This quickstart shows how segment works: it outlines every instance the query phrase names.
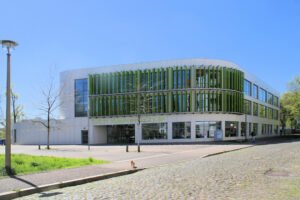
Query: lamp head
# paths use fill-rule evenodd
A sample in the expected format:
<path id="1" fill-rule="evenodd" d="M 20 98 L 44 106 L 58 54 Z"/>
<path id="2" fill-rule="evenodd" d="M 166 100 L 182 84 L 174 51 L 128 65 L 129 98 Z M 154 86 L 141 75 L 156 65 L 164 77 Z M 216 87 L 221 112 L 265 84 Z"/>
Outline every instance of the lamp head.
<path id="1" fill-rule="evenodd" d="M 0 40 L 0 44 L 2 44 L 2 47 L 5 48 L 5 47 L 9 49 L 12 48 L 16 47 L 17 45 L 18 47 L 18 43 L 10 40 Z"/>

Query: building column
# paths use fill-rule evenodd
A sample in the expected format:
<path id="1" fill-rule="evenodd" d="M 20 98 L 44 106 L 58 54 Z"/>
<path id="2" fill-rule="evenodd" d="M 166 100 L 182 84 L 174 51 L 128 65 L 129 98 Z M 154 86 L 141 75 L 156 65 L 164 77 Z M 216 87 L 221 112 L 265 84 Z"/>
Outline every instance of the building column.
<path id="1" fill-rule="evenodd" d="M 262 124 L 260 123 L 256 123 L 258 124 L 257 127 L 257 136 L 261 136 L 261 128 Z"/>
<path id="2" fill-rule="evenodd" d="M 250 134 L 249 130 L 250 132 L 249 127 L 249 123 L 248 120 L 246 124 L 245 122 L 245 127 L 246 125 L 245 129 L 246 133 L 245 134 L 247 138 L 248 138 Z"/>
<path id="3" fill-rule="evenodd" d="M 195 121 L 191 121 L 191 140 L 194 141 L 196 137 L 196 130 L 195 125 L 196 125 Z"/>
<path id="4" fill-rule="evenodd" d="M 225 121 L 222 121 L 221 128 L 221 129 L 223 133 L 223 141 L 225 138 Z"/>
<path id="5" fill-rule="evenodd" d="M 241 121 L 238 121 L 238 135 L 236 136 L 241 137 Z"/>
<path id="6" fill-rule="evenodd" d="M 136 124 L 135 122 L 135 143 L 138 143 L 138 140 L 141 144 L 142 136 L 142 127 L 141 129 L 142 124 L 141 123 L 139 127 L 137 122 Z"/>
<path id="7" fill-rule="evenodd" d="M 167 122 L 168 130 L 168 140 L 172 140 L 172 122 Z"/>

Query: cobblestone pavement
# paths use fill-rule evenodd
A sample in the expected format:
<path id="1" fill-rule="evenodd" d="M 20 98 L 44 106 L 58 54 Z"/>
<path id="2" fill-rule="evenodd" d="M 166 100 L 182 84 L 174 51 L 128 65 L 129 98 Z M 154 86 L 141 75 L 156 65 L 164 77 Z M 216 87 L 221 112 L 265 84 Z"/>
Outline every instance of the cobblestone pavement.
<path id="1" fill-rule="evenodd" d="M 210 157 L 152 168 L 133 174 L 77 186 L 54 190 L 25 197 L 23 199 L 97 199 L 199 199 L 215 199 L 213 200 L 225 199 L 300 199 L 300 141 L 298 141 L 275 144 L 263 145 Z"/>

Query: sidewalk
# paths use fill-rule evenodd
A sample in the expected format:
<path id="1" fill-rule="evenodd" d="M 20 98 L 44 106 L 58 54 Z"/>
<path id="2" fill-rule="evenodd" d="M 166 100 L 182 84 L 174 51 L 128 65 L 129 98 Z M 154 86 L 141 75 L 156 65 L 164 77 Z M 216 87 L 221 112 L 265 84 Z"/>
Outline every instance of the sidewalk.
<path id="1" fill-rule="evenodd" d="M 73 168 L 63 169 L 31 174 L 14 176 L 15 177 L 0 178 L 0 193 L 12 191 L 18 191 L 22 189 L 40 186 L 43 185 L 63 182 L 81 178 L 103 174 L 112 173 L 121 171 L 126 170 L 131 170 L 130 160 L 124 160 L 106 164 L 81 167 Z M 252 145 L 247 144 L 245 145 L 223 145 L 211 146 L 207 145 L 207 147 L 193 150 L 189 150 L 168 154 L 164 153 L 158 154 L 151 156 L 141 157 L 134 160 L 138 168 L 146 168 L 179 162 L 200 158 L 208 155 L 213 154 L 245 148 Z M 143 152 L 139 153 L 143 155 Z"/>

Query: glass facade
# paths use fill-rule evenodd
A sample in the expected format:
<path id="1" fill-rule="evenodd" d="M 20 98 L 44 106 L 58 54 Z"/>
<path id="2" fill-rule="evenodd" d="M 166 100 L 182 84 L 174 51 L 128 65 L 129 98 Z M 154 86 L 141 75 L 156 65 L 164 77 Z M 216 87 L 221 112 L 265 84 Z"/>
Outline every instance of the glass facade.
<path id="1" fill-rule="evenodd" d="M 218 122 L 212 121 L 211 122 L 205 121 L 197 121 L 196 124 L 196 138 L 214 138 L 214 134 L 216 130 L 220 130 L 221 128 L 221 121 L 216 121 Z"/>
<path id="2" fill-rule="evenodd" d="M 247 100 L 244 100 L 245 110 L 244 108 L 244 113 L 250 115 L 251 115 L 251 101 Z"/>
<path id="3" fill-rule="evenodd" d="M 264 101 L 262 102 L 267 102 L 266 99 L 266 91 L 264 89 L 260 88 L 259 91 L 259 100 Z"/>
<path id="4" fill-rule="evenodd" d="M 273 119 L 273 109 L 268 107 L 267 110 L 268 108 L 268 119 Z"/>
<path id="5" fill-rule="evenodd" d="M 107 143 L 109 144 L 113 144 L 130 143 L 134 143 L 135 141 L 135 126 L 133 125 L 116 125 L 112 126 L 107 126 Z"/>
<path id="6" fill-rule="evenodd" d="M 249 95 L 247 96 L 251 96 L 251 83 L 249 81 L 245 80 L 244 81 L 244 94 Z"/>
<path id="7" fill-rule="evenodd" d="M 244 96 L 243 92 L 244 86 L 244 73 L 238 70 L 230 68 L 215 66 L 181 66 L 177 67 L 161 68 L 98 74 L 89 74 L 89 107 L 90 111 L 89 116 L 93 117 L 101 116 L 124 115 L 135 115 L 139 109 L 140 114 L 157 113 L 188 112 L 227 112 L 244 113 Z M 190 89 L 193 81 L 197 89 Z M 195 76 L 191 77 L 194 72 Z"/>
<path id="8" fill-rule="evenodd" d="M 257 134 L 258 136 L 258 123 L 253 123 L 253 130 L 252 130 L 256 136 Z"/>
<path id="9" fill-rule="evenodd" d="M 254 84 L 253 85 L 252 94 L 254 98 L 258 99 L 258 86 Z"/>
<path id="10" fill-rule="evenodd" d="M 234 121 L 226 121 L 225 124 L 225 137 L 237 137 L 238 135 L 238 122 Z"/>
<path id="11" fill-rule="evenodd" d="M 246 132 L 246 123 L 245 122 L 241 122 L 241 136 L 245 136 Z"/>
<path id="12" fill-rule="evenodd" d="M 253 114 L 254 116 L 258 116 L 258 104 L 254 102 L 253 103 Z"/>
<path id="13" fill-rule="evenodd" d="M 278 110 L 274 109 L 273 112 L 273 118 L 274 120 L 278 120 Z"/>
<path id="14" fill-rule="evenodd" d="M 184 139 L 191 138 L 191 122 L 175 122 L 173 123 L 172 124 L 172 133 L 173 139 Z"/>
<path id="15" fill-rule="evenodd" d="M 87 79 L 77 79 L 79 80 L 75 80 L 75 117 L 85 117 L 87 116 L 88 106 L 88 102 Z"/>
<path id="16" fill-rule="evenodd" d="M 274 105 L 278 107 L 279 107 L 279 103 L 278 98 L 277 96 L 274 96 Z"/>
<path id="17" fill-rule="evenodd" d="M 276 125 L 274 127 L 274 133 L 277 134 L 278 134 L 278 131 L 279 127 L 280 126 Z"/>
<path id="18" fill-rule="evenodd" d="M 147 124 L 142 124 L 142 139 L 144 140 L 167 139 L 167 123 L 151 123 Z"/>
<path id="19" fill-rule="evenodd" d="M 259 106 L 259 116 L 263 118 L 266 118 L 267 117 L 266 106 L 260 105 Z"/>
<path id="20" fill-rule="evenodd" d="M 272 94 L 268 92 L 267 95 L 267 102 L 272 105 L 273 105 L 273 95 Z"/>
<path id="21" fill-rule="evenodd" d="M 266 124 L 262 124 L 261 127 L 262 127 L 261 130 L 261 135 L 266 135 L 266 130 L 267 132 L 266 127 L 267 125 Z"/>
<path id="22" fill-rule="evenodd" d="M 266 133 L 267 131 L 267 135 L 272 135 L 273 131 L 272 127 L 273 129 L 272 125 L 268 124 L 267 126 L 266 124 L 267 129 Z"/>

